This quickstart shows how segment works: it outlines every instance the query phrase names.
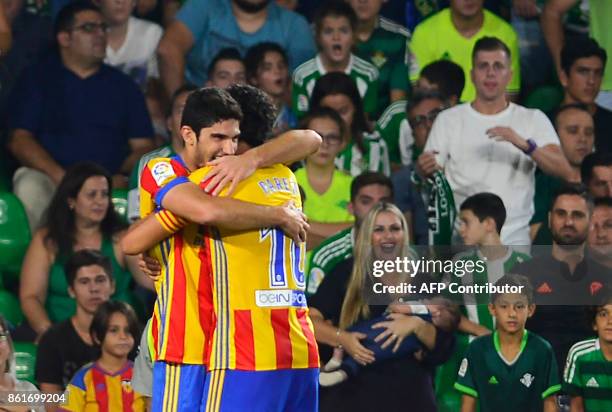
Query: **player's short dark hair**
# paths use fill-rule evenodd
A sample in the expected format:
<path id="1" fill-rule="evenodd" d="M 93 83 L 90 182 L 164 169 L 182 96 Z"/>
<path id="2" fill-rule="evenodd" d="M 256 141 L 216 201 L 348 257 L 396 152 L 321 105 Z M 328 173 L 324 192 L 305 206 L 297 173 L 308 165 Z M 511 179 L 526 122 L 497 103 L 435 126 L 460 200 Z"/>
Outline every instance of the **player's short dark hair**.
<path id="1" fill-rule="evenodd" d="M 234 98 L 241 108 L 243 115 L 240 125 L 241 133 L 240 140 L 246 143 L 251 147 L 256 147 L 264 143 L 271 135 L 273 127 L 277 114 L 277 110 L 267 94 L 258 88 L 249 85 L 233 84 L 225 90 Z"/>
<path id="2" fill-rule="evenodd" d="M 581 36 L 576 36 L 574 37 L 568 38 L 561 51 L 560 60 L 561 67 L 565 74 L 569 75 L 571 68 L 578 59 L 592 57 L 598 57 L 602 62 L 604 68 L 607 61 L 607 52 L 599 45 L 597 41 L 592 38 Z"/>
<path id="3" fill-rule="evenodd" d="M 508 273 L 501 277 L 495 284 L 495 286 L 502 286 L 506 285 L 510 287 L 515 286 L 520 288 L 519 294 L 524 296 L 527 298 L 528 304 L 534 304 L 534 290 L 532 285 L 527 276 L 518 274 Z M 490 299 L 493 304 L 504 294 L 502 293 L 492 293 Z"/>
<path id="4" fill-rule="evenodd" d="M 474 62 L 478 53 L 482 51 L 502 51 L 506 53 L 508 60 L 511 60 L 511 52 L 507 45 L 503 41 L 496 37 L 489 36 L 485 36 L 476 41 L 472 51 L 472 62 Z"/>
<path id="5" fill-rule="evenodd" d="M 390 178 L 383 174 L 379 172 L 366 171 L 355 177 L 351 183 L 350 196 L 351 202 L 355 200 L 359 192 L 362 188 L 367 186 L 376 184 L 388 187 L 390 191 L 390 196 L 392 199 L 394 191 L 392 182 Z"/>
<path id="6" fill-rule="evenodd" d="M 170 116 L 172 113 L 173 107 L 178 97 L 185 93 L 190 93 L 198 89 L 198 87 L 190 83 L 186 83 L 179 87 L 172 95 L 170 100 L 170 104 L 168 108 L 167 116 Z"/>
<path id="7" fill-rule="evenodd" d="M 589 193 L 586 187 L 582 184 L 568 183 L 564 183 L 554 192 L 551 201 L 551 212 L 559 197 L 566 195 L 569 196 L 577 196 L 583 199 L 586 203 L 589 214 L 592 212 L 594 204 L 593 199 Z"/>
<path id="8" fill-rule="evenodd" d="M 471 211 L 479 220 L 481 222 L 488 218 L 492 218 L 495 222 L 497 234 L 500 234 L 506 219 L 507 212 L 504 204 L 501 198 L 493 193 L 486 192 L 482 192 L 468 197 L 460 206 L 460 211 L 467 210 Z"/>
<path id="9" fill-rule="evenodd" d="M 288 65 L 288 59 L 286 51 L 278 43 L 272 42 L 260 42 L 248 49 L 244 58 L 247 80 L 249 81 L 257 76 L 259 70 L 264 61 L 266 54 L 270 52 L 278 53 L 282 58 L 285 64 Z"/>
<path id="10" fill-rule="evenodd" d="M 70 2 L 62 8 L 61 8 L 56 17 L 53 28 L 55 37 L 61 32 L 65 32 L 70 31 L 73 27 L 77 14 L 86 11 L 93 11 L 101 14 L 100 8 L 90 1 L 84 0 L 78 0 L 76 1 Z"/>
<path id="11" fill-rule="evenodd" d="M 326 107 L 319 107 L 311 109 L 300 121 L 298 126 L 302 129 L 310 129 L 309 125 L 312 120 L 322 118 L 326 118 L 332 120 L 338 127 L 342 138 L 345 139 L 347 138 L 347 128 L 343 120 L 339 114 L 334 110 L 330 108 Z"/>
<path id="12" fill-rule="evenodd" d="M 612 166 L 612 153 L 606 152 L 596 152 L 588 155 L 584 158 L 581 167 L 581 179 L 583 184 L 588 185 L 591 180 L 593 176 L 593 169 L 598 166 L 608 167 Z"/>
<path id="13" fill-rule="evenodd" d="M 69 258 L 64 266 L 64 270 L 67 283 L 70 287 L 73 287 L 78 272 L 82 267 L 96 265 L 101 267 L 112 283 L 113 277 L 112 266 L 110 258 L 102 254 L 98 251 L 90 249 L 83 249 L 73 253 Z"/>
<path id="14" fill-rule="evenodd" d="M 577 110 L 582 111 L 586 113 L 592 117 L 592 116 L 587 105 L 583 103 L 573 103 L 565 104 L 560 106 L 555 113 L 554 118 L 554 122 L 555 128 L 558 128 L 558 122 L 560 115 L 569 110 Z"/>
<path id="15" fill-rule="evenodd" d="M 447 106 L 447 100 L 440 91 L 433 90 L 416 90 L 413 94 L 410 100 L 406 103 L 405 112 L 408 117 L 410 113 L 413 109 L 424 101 L 432 99 L 436 99 L 443 103 L 443 105 Z"/>
<path id="16" fill-rule="evenodd" d="M 132 307 L 128 304 L 124 302 L 111 300 L 100 304 L 95 313 L 92 320 L 89 331 L 95 346 L 96 346 L 99 350 L 104 340 L 109 328 L 111 316 L 115 313 L 121 313 L 126 317 L 130 333 L 134 340 L 134 346 L 131 352 L 134 354 L 138 345 L 136 340 L 140 339 L 140 329 L 136 315 Z"/>
<path id="17" fill-rule="evenodd" d="M 215 55 L 213 59 L 209 65 L 207 70 L 207 74 L 208 78 L 212 77 L 216 68 L 216 65 L 221 61 L 225 60 L 229 60 L 238 61 L 244 64 L 244 61 L 239 51 L 235 48 L 229 47 L 231 48 L 226 48 L 222 49 Z"/>
<path id="18" fill-rule="evenodd" d="M 340 0 L 331 0 L 323 3 L 323 5 L 319 7 L 315 13 L 313 20 L 316 37 L 320 34 L 322 27 L 323 20 L 327 17 L 344 17 L 348 19 L 353 33 L 356 29 L 357 23 L 357 17 L 353 9 L 347 2 Z"/>
<path id="19" fill-rule="evenodd" d="M 313 89 L 310 101 L 310 107 L 314 109 L 321 107 L 321 101 L 327 96 L 341 94 L 349 98 L 354 107 L 353 125 L 346 125 L 350 130 L 352 140 L 353 140 L 362 153 L 365 152 L 365 145 L 363 141 L 363 133 L 371 131 L 364 109 L 363 102 L 355 82 L 350 76 L 345 73 L 339 72 L 331 72 L 324 75 L 317 80 Z"/>
<path id="20" fill-rule="evenodd" d="M 608 285 L 604 285 L 602 290 L 599 291 L 594 298 L 596 304 L 587 307 L 586 310 L 587 319 L 590 325 L 594 325 L 596 321 L 596 317 L 600 310 L 605 306 L 612 303 L 612 288 Z"/>
<path id="21" fill-rule="evenodd" d="M 465 75 L 461 66 L 449 60 L 438 60 L 429 64 L 422 69 L 420 76 L 425 78 L 430 83 L 437 85 L 439 92 L 447 99 L 455 95 L 459 101 L 465 85 Z"/>
<path id="22" fill-rule="evenodd" d="M 189 126 L 196 134 L 198 139 L 201 129 L 209 127 L 218 122 L 231 119 L 241 121 L 243 117 L 242 111 L 240 106 L 232 96 L 226 91 L 219 88 L 211 87 L 204 87 L 190 93 L 183 111 L 181 122 L 181 126 Z"/>

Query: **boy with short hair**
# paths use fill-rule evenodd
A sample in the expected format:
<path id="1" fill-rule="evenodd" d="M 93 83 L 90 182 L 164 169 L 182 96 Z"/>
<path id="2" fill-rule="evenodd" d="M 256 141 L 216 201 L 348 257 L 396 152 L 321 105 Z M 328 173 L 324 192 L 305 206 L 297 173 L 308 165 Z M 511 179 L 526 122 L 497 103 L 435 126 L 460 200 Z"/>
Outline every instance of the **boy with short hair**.
<path id="1" fill-rule="evenodd" d="M 208 79 L 205 84 L 205 86 L 212 87 L 217 87 L 225 89 L 234 84 L 246 84 L 246 73 L 245 64 L 242 57 L 237 49 L 233 48 L 225 48 L 220 51 L 213 59 L 208 69 Z"/>
<path id="2" fill-rule="evenodd" d="M 343 1 L 334 0 L 326 3 L 319 9 L 314 19 L 316 41 L 319 51 L 317 55 L 296 68 L 293 74 L 292 105 L 294 112 L 301 118 L 309 109 L 309 101 L 317 79 L 329 72 L 343 72 L 349 75 L 355 82 L 363 101 L 364 111 L 370 115 L 376 113 L 377 107 L 378 85 L 379 71 L 374 65 L 358 57 L 351 52 L 354 45 L 354 36 L 357 18 L 351 7 Z"/>
<path id="3" fill-rule="evenodd" d="M 597 334 L 596 338 L 580 341 L 569 350 L 563 378 L 563 392 L 571 396 L 571 412 L 594 411 L 612 411 L 612 291 L 608 288 L 599 305 L 591 307 L 589 311 L 593 329 Z"/>
<path id="4" fill-rule="evenodd" d="M 479 406 L 481 411 L 512 412 L 550 412 L 557 411 L 555 395 L 561 388 L 554 354 L 550 345 L 547 341 L 525 329 L 525 323 L 535 310 L 532 287 L 526 277 L 519 275 L 504 275 L 495 286 L 519 287 L 519 293 L 498 293 L 494 294 L 488 307 L 496 322 L 496 331 L 492 334 L 476 338 L 470 345 L 461 363 L 455 388 L 463 394 L 461 412 L 475 412 Z"/>

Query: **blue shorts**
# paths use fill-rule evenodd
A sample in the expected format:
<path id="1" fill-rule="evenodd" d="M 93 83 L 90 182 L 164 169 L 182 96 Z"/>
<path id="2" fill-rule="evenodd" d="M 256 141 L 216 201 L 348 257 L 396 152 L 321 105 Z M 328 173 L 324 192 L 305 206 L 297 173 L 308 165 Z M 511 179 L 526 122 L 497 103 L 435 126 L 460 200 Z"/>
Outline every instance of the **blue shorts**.
<path id="1" fill-rule="evenodd" d="M 207 372 L 206 365 L 179 364 L 156 361 L 153 368 L 153 383 L 152 412 L 191 412 L 198 411 L 204 402 L 204 386 Z"/>
<path id="2" fill-rule="evenodd" d="M 318 368 L 310 368 L 308 369 L 291 369 L 267 371 L 215 370 L 209 372 L 206 377 L 206 383 L 205 394 L 206 402 L 200 412 L 314 412 L 318 411 Z"/>

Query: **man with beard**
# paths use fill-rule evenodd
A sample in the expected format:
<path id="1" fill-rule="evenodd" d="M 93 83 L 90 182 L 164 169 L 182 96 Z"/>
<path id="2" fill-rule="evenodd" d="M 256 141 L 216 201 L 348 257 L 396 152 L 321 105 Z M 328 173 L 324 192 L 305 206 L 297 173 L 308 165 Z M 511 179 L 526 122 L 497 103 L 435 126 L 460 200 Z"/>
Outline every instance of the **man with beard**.
<path id="1" fill-rule="evenodd" d="M 206 70 L 209 66 L 212 58 L 223 48 L 234 47 L 244 54 L 249 47 L 261 42 L 268 41 L 278 42 L 288 53 L 291 71 L 316 53 L 312 33 L 305 19 L 298 14 L 280 7 L 274 1 L 266 0 L 188 0 L 178 12 L 175 19 L 167 28 L 160 42 L 158 50 L 160 76 L 169 97 L 185 81 L 198 85 L 204 84 L 206 80 Z"/>
<path id="2" fill-rule="evenodd" d="M 582 186 L 573 185 L 561 188 L 555 195 L 549 215 L 549 224 L 552 234 L 553 242 L 551 251 L 531 250 L 535 257 L 530 261 L 514 267 L 513 272 L 528 276 L 535 290 L 537 309 L 534 315 L 527 323 L 527 328 L 549 341 L 553 348 L 559 365 L 563 365 L 570 347 L 576 342 L 592 336 L 592 329 L 584 321 L 584 305 L 592 304 L 609 282 L 611 271 L 598 263 L 585 253 L 585 246 L 593 209 L 593 202 Z"/>

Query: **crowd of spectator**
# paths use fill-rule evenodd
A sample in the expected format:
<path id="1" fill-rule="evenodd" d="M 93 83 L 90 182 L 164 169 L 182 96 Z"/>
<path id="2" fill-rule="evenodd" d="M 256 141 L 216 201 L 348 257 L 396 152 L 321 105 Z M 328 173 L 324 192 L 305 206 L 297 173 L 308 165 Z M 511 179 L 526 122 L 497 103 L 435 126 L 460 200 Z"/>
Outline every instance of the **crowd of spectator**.
<path id="1" fill-rule="evenodd" d="M 93 389 L 87 383 L 97 374 L 120 390 L 108 396 L 122 398 L 134 371 L 146 376 L 147 362 L 132 364 L 140 340 L 140 352 L 150 355 L 146 337 L 138 328 L 150 318 L 154 287 L 137 256 L 125 254 L 120 243 L 128 227 L 140 218 L 140 176 L 151 159 L 181 155 L 185 146 L 181 120 L 188 95 L 199 88 L 248 84 L 264 91 L 275 109 L 273 135 L 290 140 L 292 130 L 312 129 L 323 138 L 319 150 L 292 166 L 310 225 L 307 241 L 306 290 L 322 363 L 320 410 L 453 411 L 497 408 L 501 398 L 479 387 L 478 348 L 494 346 L 503 362 L 528 356 L 538 371 L 546 361 L 547 376 L 535 405 L 522 403 L 530 394 L 504 407 L 531 411 L 612 411 L 612 387 L 578 367 L 584 362 L 599 366 L 612 363 L 612 81 L 612 30 L 605 29 L 612 18 L 612 3 L 605 0 L 394 0 L 283 1 L 279 0 L 93 0 L 0 0 L 0 111 L 1 173 L 23 206 L 32 238 L 15 282 L 0 282 L 19 299 L 23 324 L 8 324 L 0 315 L 0 389 L 71 394 L 66 408 L 81 409 Z M 464 284 L 505 280 L 529 288 L 514 304 L 522 349 L 512 347 L 504 296 L 450 305 L 452 327 L 439 323 L 438 306 L 411 306 L 410 313 L 366 301 L 364 291 L 373 261 L 415 256 L 413 246 L 470 246 L 473 253 L 454 255 L 455 260 L 488 260 L 485 279 L 463 278 Z M 16 379 L 12 340 L 36 343 L 35 386 Z M 402 348 L 394 357 L 381 350 L 363 327 L 381 324 L 394 332 L 385 344 Z M 146 378 L 134 383 L 133 411 L 147 408 L 151 388 Z M 124 189 L 128 207 L 121 217 L 113 207 L 111 196 Z M 416 338 L 409 350 L 401 346 L 410 335 Z M 431 273 L 431 278 L 449 280 L 449 273 Z M 242 130 L 243 150 L 248 149 L 248 131 Z M 532 382 L 522 374 L 517 377 L 528 389 Z"/>

